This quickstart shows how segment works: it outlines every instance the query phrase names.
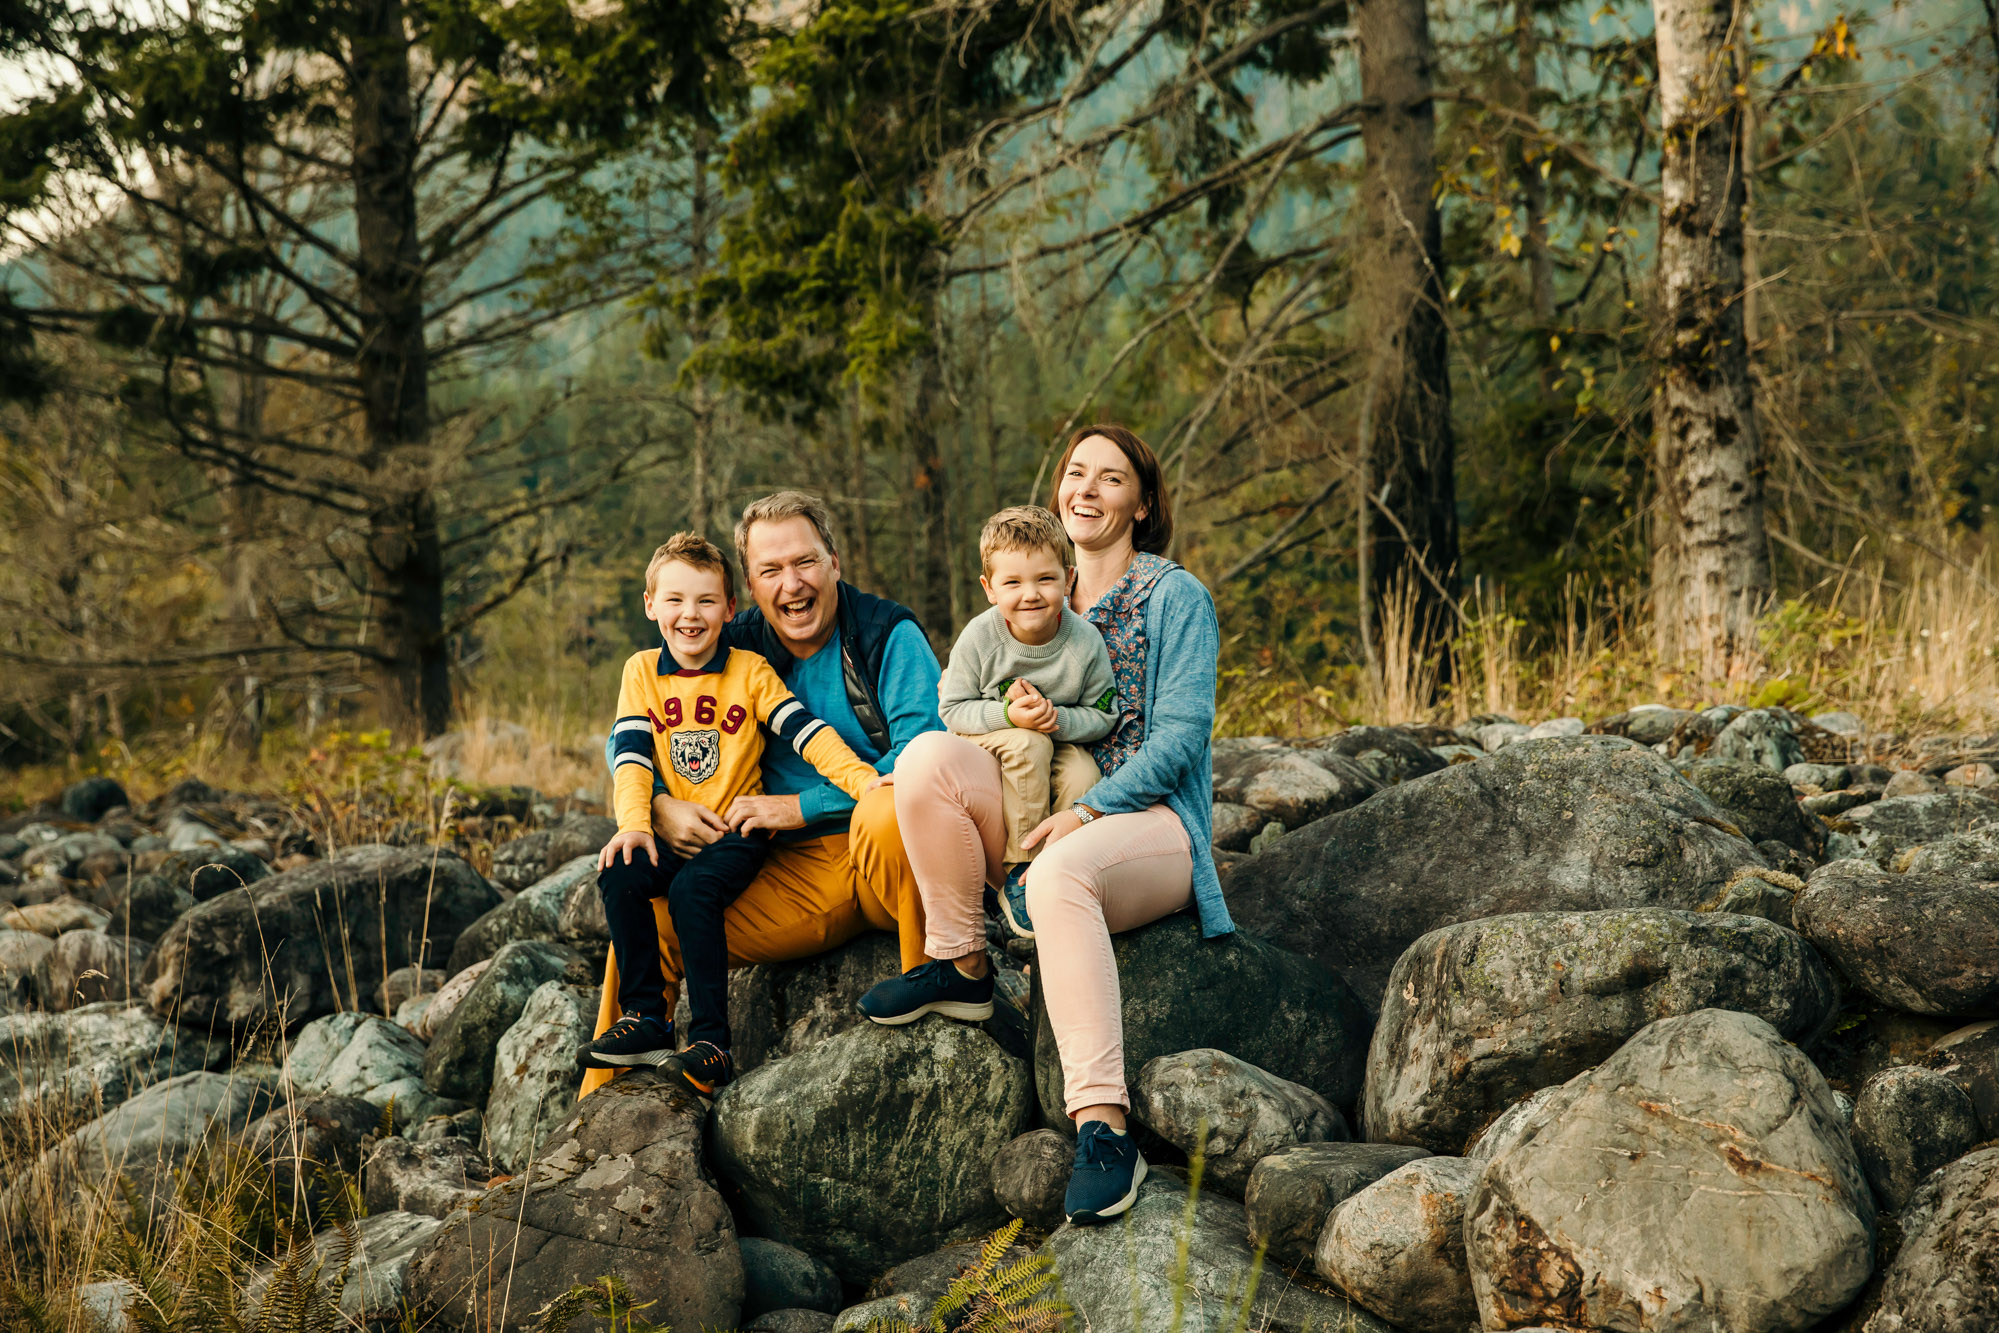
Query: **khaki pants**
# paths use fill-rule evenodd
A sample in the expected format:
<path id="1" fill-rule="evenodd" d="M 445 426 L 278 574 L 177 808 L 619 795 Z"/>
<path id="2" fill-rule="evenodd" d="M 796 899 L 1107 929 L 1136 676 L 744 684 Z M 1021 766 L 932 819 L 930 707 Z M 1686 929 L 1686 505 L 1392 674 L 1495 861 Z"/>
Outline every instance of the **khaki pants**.
<path id="1" fill-rule="evenodd" d="M 1009 728 L 967 738 L 998 759 L 1001 773 L 1001 812 L 1006 838 L 1003 860 L 1008 865 L 1031 861 L 1036 853 L 1022 848 L 1021 840 L 1055 810 L 1065 809 L 1083 797 L 1100 779 L 1100 770 L 1085 750 L 1075 744 L 1056 742 L 1049 734 L 1025 728 Z"/>

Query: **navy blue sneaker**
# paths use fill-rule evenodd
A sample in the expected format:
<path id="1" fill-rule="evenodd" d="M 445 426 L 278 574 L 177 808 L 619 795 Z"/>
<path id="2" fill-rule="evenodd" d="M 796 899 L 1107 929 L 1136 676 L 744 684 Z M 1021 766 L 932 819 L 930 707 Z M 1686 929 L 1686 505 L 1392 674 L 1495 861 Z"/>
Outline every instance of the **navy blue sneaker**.
<path id="1" fill-rule="evenodd" d="M 1025 876 L 1030 863 L 1020 863 L 1009 869 L 1000 891 L 1001 917 L 1016 937 L 1030 939 L 1035 937 L 1027 907 Z"/>
<path id="2" fill-rule="evenodd" d="M 1129 1132 L 1116 1132 L 1106 1122 L 1091 1120 L 1080 1125 L 1072 1175 L 1065 1194 L 1064 1210 L 1070 1221 L 1078 1225 L 1094 1225 L 1131 1209 L 1147 1173 L 1146 1164 Z"/>
<path id="3" fill-rule="evenodd" d="M 660 1064 L 663 1072 L 699 1097 L 712 1101 L 720 1089 L 728 1084 L 733 1076 L 733 1063 L 730 1053 L 705 1040 L 695 1042 L 689 1047 L 676 1052 Z"/>
<path id="4" fill-rule="evenodd" d="M 932 1012 L 964 1021 L 983 1021 L 992 1017 L 994 984 L 991 971 L 977 979 L 964 976 L 951 961 L 932 961 L 875 985 L 858 1000 L 859 1010 L 873 1022 L 885 1025 L 904 1025 Z"/>
<path id="5" fill-rule="evenodd" d="M 615 1022 L 601 1035 L 578 1050 L 578 1065 L 583 1068 L 657 1067 L 673 1056 L 675 1043 L 673 1025 L 655 1018 L 627 1013 Z"/>

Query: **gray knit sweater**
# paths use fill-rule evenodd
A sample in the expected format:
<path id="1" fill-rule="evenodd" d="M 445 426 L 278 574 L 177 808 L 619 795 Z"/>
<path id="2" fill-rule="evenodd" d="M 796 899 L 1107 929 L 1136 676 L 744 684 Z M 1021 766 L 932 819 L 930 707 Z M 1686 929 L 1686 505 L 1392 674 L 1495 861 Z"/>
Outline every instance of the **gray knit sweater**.
<path id="1" fill-rule="evenodd" d="M 992 607 L 969 622 L 954 645 L 940 683 L 940 712 L 947 727 L 958 734 L 977 735 L 1006 728 L 1005 693 L 1015 679 L 1026 679 L 1056 706 L 1056 741 L 1082 743 L 1100 739 L 1111 731 L 1119 712 L 1111 663 L 1100 631 L 1065 605 L 1056 636 L 1044 645 L 1025 645 L 1012 636 L 998 607 Z"/>

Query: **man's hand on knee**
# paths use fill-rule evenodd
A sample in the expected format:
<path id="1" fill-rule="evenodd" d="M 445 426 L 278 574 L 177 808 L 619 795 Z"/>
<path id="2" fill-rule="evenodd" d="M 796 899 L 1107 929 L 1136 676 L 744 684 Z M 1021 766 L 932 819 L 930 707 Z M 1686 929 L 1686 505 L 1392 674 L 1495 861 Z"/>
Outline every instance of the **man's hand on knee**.
<path id="1" fill-rule="evenodd" d="M 701 805 L 662 794 L 654 796 L 652 804 L 652 821 L 655 834 L 676 855 L 686 859 L 719 839 L 729 828 L 721 816 Z"/>

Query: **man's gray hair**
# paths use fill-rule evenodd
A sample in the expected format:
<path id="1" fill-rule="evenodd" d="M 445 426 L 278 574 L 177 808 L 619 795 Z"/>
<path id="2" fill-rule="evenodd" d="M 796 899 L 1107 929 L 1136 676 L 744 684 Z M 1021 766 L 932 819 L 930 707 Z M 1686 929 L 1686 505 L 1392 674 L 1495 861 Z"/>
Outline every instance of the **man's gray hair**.
<path id="1" fill-rule="evenodd" d="M 754 500 L 745 507 L 734 529 L 734 542 L 739 562 L 747 577 L 750 568 L 747 547 L 748 534 L 755 524 L 804 517 L 809 521 L 827 552 L 837 560 L 838 550 L 832 527 L 831 515 L 826 506 L 818 497 L 797 490 L 785 490 Z"/>

